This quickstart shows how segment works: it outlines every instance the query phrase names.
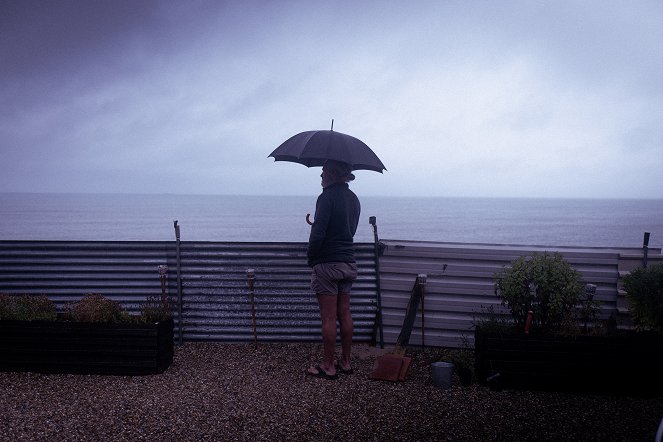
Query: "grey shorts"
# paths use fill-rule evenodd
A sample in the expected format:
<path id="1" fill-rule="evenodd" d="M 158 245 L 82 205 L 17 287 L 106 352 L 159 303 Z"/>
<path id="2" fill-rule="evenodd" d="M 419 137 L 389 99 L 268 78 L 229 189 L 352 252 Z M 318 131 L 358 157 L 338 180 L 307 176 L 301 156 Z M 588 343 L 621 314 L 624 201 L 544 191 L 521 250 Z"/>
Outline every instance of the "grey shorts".
<path id="1" fill-rule="evenodd" d="M 340 294 L 349 293 L 352 286 L 353 280 L 357 278 L 357 267 L 355 263 L 335 262 L 329 262 L 327 263 L 321 263 L 313 266 L 311 278 L 311 288 L 316 294 L 325 295 L 330 295 L 334 296 Z"/>

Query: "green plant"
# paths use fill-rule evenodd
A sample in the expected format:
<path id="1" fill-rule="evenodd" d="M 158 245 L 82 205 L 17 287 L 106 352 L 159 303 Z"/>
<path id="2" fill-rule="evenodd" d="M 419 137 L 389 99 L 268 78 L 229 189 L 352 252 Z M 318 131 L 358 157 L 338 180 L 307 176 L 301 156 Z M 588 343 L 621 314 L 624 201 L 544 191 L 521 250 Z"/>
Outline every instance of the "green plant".
<path id="1" fill-rule="evenodd" d="M 122 308 L 118 302 L 108 299 L 100 294 L 87 294 L 80 300 L 67 306 L 60 319 L 77 322 L 108 323 L 130 323 L 134 322 L 155 323 L 172 318 L 171 306 L 167 296 L 159 296 L 148 297 L 146 302 L 141 307 L 141 316 L 132 316 Z M 46 295 L 24 295 L 20 296 L 8 295 L 0 295 L 0 320 L 21 320 L 28 321 L 37 320 L 54 321 L 58 319 L 55 305 Z"/>
<path id="2" fill-rule="evenodd" d="M 79 301 L 69 306 L 68 310 L 71 320 L 78 322 L 109 323 L 126 322 L 131 322 L 131 318 L 129 317 L 128 313 L 124 311 L 118 302 L 106 298 L 102 295 L 98 294 L 87 294 Z"/>
<path id="3" fill-rule="evenodd" d="M 0 295 L 0 319 L 9 319 L 27 321 L 43 320 L 47 321 L 56 319 L 56 308 L 54 303 L 45 295 L 22 295 L 18 296 Z"/>
<path id="4" fill-rule="evenodd" d="M 141 305 L 141 310 L 140 321 L 144 323 L 154 323 L 167 320 L 172 317 L 170 303 L 167 296 L 163 295 L 161 297 L 157 296 L 148 296 L 146 302 Z"/>
<path id="5" fill-rule="evenodd" d="M 545 252 L 528 257 L 520 257 L 513 261 L 510 265 L 494 275 L 494 286 L 496 295 L 500 297 L 503 305 L 510 309 L 512 316 L 517 327 L 524 328 L 529 311 L 533 312 L 533 326 L 549 331 L 561 329 L 564 323 L 574 316 L 576 305 L 580 302 L 583 289 L 579 272 L 572 268 L 559 252 L 552 253 Z"/>
<path id="6" fill-rule="evenodd" d="M 446 353 L 438 358 L 439 362 L 447 362 L 453 364 L 454 371 L 459 378 L 461 385 L 467 386 L 471 384 L 474 373 L 474 363 L 475 361 L 474 350 L 470 348 L 461 348 L 457 349 L 451 349 L 445 352 Z"/>
<path id="7" fill-rule="evenodd" d="M 504 316 L 495 311 L 495 305 L 490 305 L 487 307 L 481 304 L 481 313 L 474 315 L 472 323 L 474 328 L 480 327 L 483 330 L 489 332 L 502 332 L 512 328 L 514 324 L 512 319 Z"/>
<path id="8" fill-rule="evenodd" d="M 12 296 L 0 294 L 0 320 L 6 320 L 13 319 L 13 298 Z"/>
<path id="9" fill-rule="evenodd" d="M 576 335 L 580 334 L 591 335 L 604 335 L 608 333 L 607 321 L 598 321 L 598 315 L 600 311 L 600 301 L 594 299 L 596 291 L 596 286 L 592 284 L 586 284 L 583 295 L 579 297 L 577 308 L 565 312 L 560 324 L 559 332 L 564 335 Z"/>
<path id="10" fill-rule="evenodd" d="M 456 370 L 468 369 L 472 370 L 474 365 L 474 354 L 473 350 L 465 349 L 454 349 L 450 350 L 448 354 L 441 358 L 441 362 L 442 361 L 453 363 Z"/>
<path id="11" fill-rule="evenodd" d="M 592 284 L 588 284 L 585 288 L 584 294 L 580 301 L 580 307 L 578 310 L 578 316 L 583 325 L 586 331 L 591 323 L 592 324 L 596 323 L 597 317 L 600 310 L 600 301 L 594 299 L 596 292 L 596 286 Z"/>
<path id="12" fill-rule="evenodd" d="M 650 266 L 646 268 L 638 268 L 624 278 L 624 288 L 627 294 L 627 299 L 629 303 L 629 308 L 636 330 L 653 330 L 659 333 L 663 333 L 663 263 Z"/>

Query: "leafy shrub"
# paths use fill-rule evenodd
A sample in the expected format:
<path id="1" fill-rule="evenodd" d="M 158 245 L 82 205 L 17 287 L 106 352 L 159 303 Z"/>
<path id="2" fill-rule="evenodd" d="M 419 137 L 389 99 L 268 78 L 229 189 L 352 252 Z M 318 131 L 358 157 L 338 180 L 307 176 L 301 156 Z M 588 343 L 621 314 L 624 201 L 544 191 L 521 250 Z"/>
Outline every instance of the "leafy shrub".
<path id="1" fill-rule="evenodd" d="M 653 330 L 663 334 L 663 264 L 657 264 L 646 268 L 638 268 L 624 278 L 624 288 L 627 293 L 627 299 L 629 303 L 629 310 L 635 326 L 637 330 Z"/>
<path id="2" fill-rule="evenodd" d="M 131 318 L 129 317 L 128 313 L 124 311 L 118 302 L 106 298 L 102 295 L 98 294 L 87 294 L 79 301 L 68 307 L 70 319 L 76 322 L 108 323 L 127 322 L 131 322 Z"/>
<path id="3" fill-rule="evenodd" d="M 580 302 L 583 289 L 579 272 L 572 268 L 560 253 L 552 253 L 546 252 L 542 254 L 535 254 L 531 257 L 520 257 L 513 261 L 510 266 L 495 274 L 494 284 L 495 292 L 501 299 L 503 305 L 510 309 L 513 318 L 516 326 L 524 328 L 529 310 L 533 312 L 533 327 L 537 326 L 544 330 L 552 331 L 561 329 L 563 325 L 574 321 L 576 305 Z"/>
<path id="4" fill-rule="evenodd" d="M 124 310 L 118 302 L 108 299 L 100 294 L 87 294 L 79 301 L 68 305 L 61 319 L 77 322 L 108 323 L 132 323 L 139 322 L 148 324 L 166 320 L 172 318 L 170 302 L 166 296 L 158 297 L 148 297 L 146 302 L 141 306 L 141 316 L 131 316 Z M 46 295 L 23 295 L 19 296 L 11 295 L 0 295 L 0 320 L 23 320 L 28 321 L 37 320 L 54 321 L 58 319 L 55 305 Z"/>
<path id="5" fill-rule="evenodd" d="M 0 319 L 9 319 L 25 321 L 33 321 L 38 320 L 51 321 L 56 319 L 56 308 L 54 303 L 45 295 L 22 295 L 18 296 L 4 295 L 0 295 Z"/>
<path id="6" fill-rule="evenodd" d="M 474 366 L 475 358 L 474 351 L 467 349 L 451 349 L 445 356 L 440 359 L 442 361 L 453 363 L 456 370 L 461 369 L 468 369 L 472 370 Z"/>
<path id="7" fill-rule="evenodd" d="M 589 284 L 585 287 L 584 296 L 580 300 L 580 307 L 578 313 L 579 319 L 584 325 L 585 329 L 587 329 L 588 325 L 596 322 L 600 309 L 600 302 L 594 299 L 596 291 L 596 285 Z"/>
<path id="8" fill-rule="evenodd" d="M 19 297 L 15 300 L 16 310 L 16 319 L 21 320 L 38 320 L 51 321 L 56 319 L 56 306 L 46 295 L 24 295 Z"/>
<path id="9" fill-rule="evenodd" d="M 495 306 L 493 305 L 486 306 L 482 305 L 480 308 L 481 312 L 473 317 L 472 323 L 474 328 L 481 327 L 482 330 L 491 333 L 502 332 L 513 327 L 513 320 L 495 311 Z"/>
<path id="10" fill-rule="evenodd" d="M 141 312 L 140 321 L 144 323 L 154 323 L 170 319 L 172 315 L 170 303 L 167 296 L 157 297 L 159 296 L 149 296 L 144 304 L 141 305 Z"/>
<path id="11" fill-rule="evenodd" d="M 8 295 L 4 295 L 0 294 L 0 320 L 6 320 L 13 319 L 13 297 Z"/>
<path id="12" fill-rule="evenodd" d="M 584 293 L 579 298 L 577 308 L 566 312 L 563 317 L 558 331 L 562 334 L 569 335 L 587 334 L 600 336 L 608 333 L 608 325 L 609 321 L 602 321 L 598 320 L 598 315 L 600 311 L 600 301 L 593 299 L 596 292 L 596 286 L 592 284 L 585 285 Z"/>

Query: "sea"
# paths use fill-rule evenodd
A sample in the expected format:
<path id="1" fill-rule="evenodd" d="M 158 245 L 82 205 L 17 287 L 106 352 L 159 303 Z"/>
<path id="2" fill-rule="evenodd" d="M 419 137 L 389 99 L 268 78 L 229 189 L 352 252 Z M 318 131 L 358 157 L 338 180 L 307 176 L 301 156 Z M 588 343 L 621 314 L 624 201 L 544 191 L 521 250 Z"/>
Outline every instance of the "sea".
<path id="1" fill-rule="evenodd" d="M 179 225 L 181 241 L 280 242 L 307 242 L 310 228 L 306 221 L 306 215 L 314 216 L 317 195 L 303 196 L 254 196 L 224 195 L 0 193 L 0 240 L 167 241 L 175 239 L 175 222 Z M 372 243 L 377 232 L 378 239 L 551 246 L 612 247 L 643 247 L 645 232 L 649 233 L 649 248 L 660 248 L 663 244 L 663 199 L 613 199 L 402 197 L 361 196 L 362 214 L 355 241 Z M 369 217 L 376 217 L 375 229 L 369 222 Z"/>

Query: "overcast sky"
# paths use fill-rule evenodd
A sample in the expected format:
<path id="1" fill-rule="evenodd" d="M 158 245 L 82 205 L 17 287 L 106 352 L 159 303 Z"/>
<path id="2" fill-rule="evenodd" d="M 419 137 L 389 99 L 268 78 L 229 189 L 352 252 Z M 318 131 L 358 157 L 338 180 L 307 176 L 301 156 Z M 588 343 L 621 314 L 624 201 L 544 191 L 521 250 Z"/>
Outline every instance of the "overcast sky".
<path id="1" fill-rule="evenodd" d="M 663 198 L 663 1 L 466 1 L 178 1 L 116 0 L 44 1 L 0 0 L 0 191 L 23 192 L 181 193 L 210 194 L 314 194 L 319 192 L 319 169 L 274 160 L 267 157 L 279 144 L 298 132 L 329 128 L 333 117 L 335 130 L 361 138 L 380 157 L 388 170 L 382 174 L 359 170 L 352 188 L 364 195 L 541 197 Z"/>

